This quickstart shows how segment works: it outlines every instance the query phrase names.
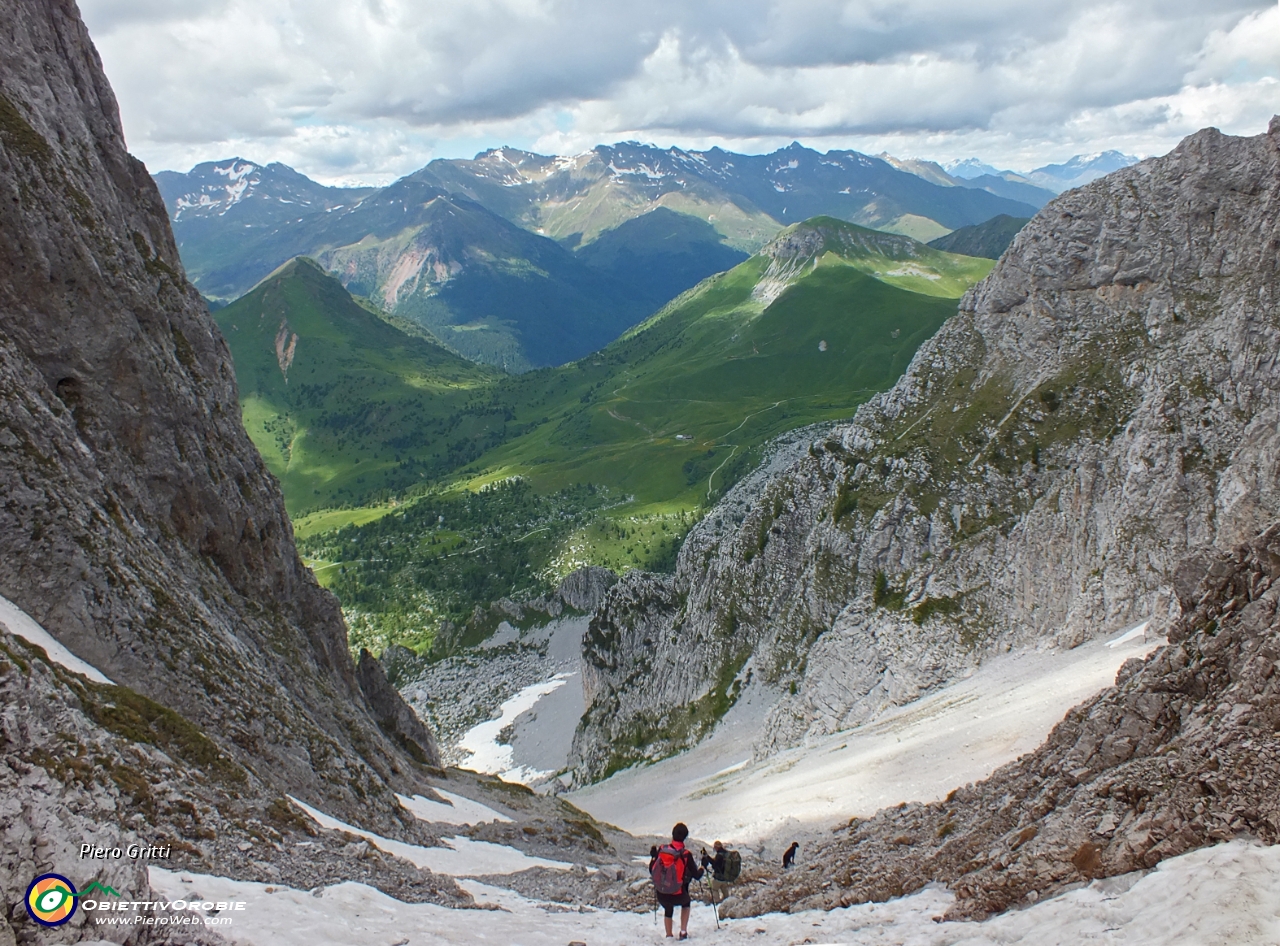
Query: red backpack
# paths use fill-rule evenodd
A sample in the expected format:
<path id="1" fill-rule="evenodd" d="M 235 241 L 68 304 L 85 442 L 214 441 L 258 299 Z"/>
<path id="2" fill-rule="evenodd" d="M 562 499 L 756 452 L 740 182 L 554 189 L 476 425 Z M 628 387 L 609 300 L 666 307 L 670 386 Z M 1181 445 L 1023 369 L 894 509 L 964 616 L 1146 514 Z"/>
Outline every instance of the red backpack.
<path id="1" fill-rule="evenodd" d="M 664 845 L 660 849 L 651 867 L 651 877 L 657 892 L 666 895 L 680 895 L 683 891 L 687 857 L 685 851 L 677 849 L 671 845 Z"/>

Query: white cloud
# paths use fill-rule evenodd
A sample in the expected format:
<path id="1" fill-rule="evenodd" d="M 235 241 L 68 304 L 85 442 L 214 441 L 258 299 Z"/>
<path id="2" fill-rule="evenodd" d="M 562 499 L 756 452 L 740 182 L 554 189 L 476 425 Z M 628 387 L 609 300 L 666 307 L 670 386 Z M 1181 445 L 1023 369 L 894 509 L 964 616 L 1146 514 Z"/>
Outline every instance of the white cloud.
<path id="1" fill-rule="evenodd" d="M 319 179 L 383 180 L 419 167 L 431 158 L 504 143 L 567 152 L 626 138 L 697 147 L 713 144 L 757 152 L 797 138 L 813 145 L 945 158 L 976 153 L 1003 165 L 1028 167 L 1082 152 L 1117 146 L 1148 153 L 1166 150 L 1198 120 L 1235 133 L 1257 133 L 1280 104 L 1280 7 L 1241 0 L 1074 0 L 1049 5 L 1018 0 L 648 0 L 312 0 L 81 0 L 84 12 L 118 95 L 131 148 L 153 167 L 183 166 L 237 152 L 259 161 L 282 160 Z"/>

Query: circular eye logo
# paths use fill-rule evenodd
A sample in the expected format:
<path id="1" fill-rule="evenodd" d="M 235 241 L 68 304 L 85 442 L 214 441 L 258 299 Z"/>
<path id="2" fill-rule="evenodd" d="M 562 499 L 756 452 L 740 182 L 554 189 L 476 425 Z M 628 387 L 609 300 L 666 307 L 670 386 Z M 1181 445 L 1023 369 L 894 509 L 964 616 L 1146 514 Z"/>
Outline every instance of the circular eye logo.
<path id="1" fill-rule="evenodd" d="M 50 873 L 41 875 L 32 882 L 27 891 L 26 906 L 29 914 L 33 920 L 46 927 L 56 927 L 68 923 L 77 908 L 77 891 L 71 881 L 60 875 Z"/>

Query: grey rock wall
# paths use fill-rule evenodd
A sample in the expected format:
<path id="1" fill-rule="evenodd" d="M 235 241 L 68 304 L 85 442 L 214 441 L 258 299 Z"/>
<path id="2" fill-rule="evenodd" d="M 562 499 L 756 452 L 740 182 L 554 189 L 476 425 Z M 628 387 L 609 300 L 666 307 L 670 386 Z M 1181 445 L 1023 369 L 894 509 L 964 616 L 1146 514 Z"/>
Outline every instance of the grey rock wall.
<path id="1" fill-rule="evenodd" d="M 1069 646 L 1144 619 L 1173 614 L 1172 570 L 1189 547 L 1234 545 L 1280 513 L 1280 393 L 1277 279 L 1280 199 L 1280 120 L 1264 136 L 1234 139 L 1209 128 L 1190 137 L 1171 153 L 1113 174 L 1049 203 L 1019 235 L 994 272 L 962 300 L 957 314 L 917 354 L 903 379 L 785 469 L 741 483 L 688 537 L 673 578 L 629 575 L 605 598 L 584 644 L 590 706 L 575 743 L 576 778 L 587 782 L 630 762 L 667 754 L 704 736 L 749 676 L 781 696 L 756 744 L 758 755 L 858 722 L 946 682 L 993 653 L 1028 644 Z"/>
<path id="2" fill-rule="evenodd" d="M 1115 685 L 1071 711 L 1040 747 L 977 784 L 959 787 L 942 802 L 897 806 L 839 828 L 806 855 L 813 868 L 742 889 L 738 902 L 724 905 L 727 916 L 742 916 L 782 909 L 825 909 L 904 895 L 933 882 L 946 883 L 957 896 L 947 919 L 977 919 L 1099 878 L 1152 868 L 1162 860 L 1219 841 L 1248 836 L 1272 845 L 1280 839 L 1280 810 L 1275 791 L 1280 761 L 1273 733 L 1280 722 L 1280 623 L 1277 619 L 1280 584 L 1280 524 L 1229 552 L 1198 548 L 1174 570 L 1173 586 L 1179 603 L 1179 616 L 1163 627 L 1171 641 L 1144 661 L 1133 657 L 1120 668 Z"/>
<path id="3" fill-rule="evenodd" d="M 7 5 L 0 29 L 0 593 L 22 607 L 67 647 L 116 681 L 178 712 L 209 734 L 267 787 L 290 791 L 336 814 L 360 815 L 395 830 L 393 782 L 413 783 L 413 762 L 381 730 L 355 674 L 338 605 L 299 561 L 279 489 L 242 428 L 229 351 L 198 295 L 185 278 L 162 202 L 145 168 L 125 151 L 115 100 L 74 3 L 64 0 L 17 0 Z"/>

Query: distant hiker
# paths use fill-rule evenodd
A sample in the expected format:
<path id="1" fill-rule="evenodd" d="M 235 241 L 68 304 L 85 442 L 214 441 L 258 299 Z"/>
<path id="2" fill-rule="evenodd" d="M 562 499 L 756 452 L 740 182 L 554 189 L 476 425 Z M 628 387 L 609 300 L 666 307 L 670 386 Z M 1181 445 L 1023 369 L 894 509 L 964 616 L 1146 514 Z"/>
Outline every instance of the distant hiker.
<path id="1" fill-rule="evenodd" d="M 704 869 L 709 867 L 712 871 L 710 886 L 713 903 L 723 902 L 727 895 L 729 886 L 738 878 L 741 870 L 741 858 L 739 852 L 725 848 L 722 842 L 717 840 L 713 843 L 714 856 L 709 856 L 704 848 L 702 852 L 702 865 Z"/>
<path id="2" fill-rule="evenodd" d="M 713 843 L 714 856 L 709 855 L 704 847 L 701 852 L 701 866 L 705 869 L 710 867 L 712 874 L 709 883 L 713 903 L 717 903 L 722 901 L 727 892 L 728 883 L 725 879 L 725 871 L 727 855 L 722 842 L 718 840 Z"/>
<path id="3" fill-rule="evenodd" d="M 702 878 L 704 871 L 696 865 L 692 853 L 685 848 L 684 843 L 690 831 L 684 823 L 678 823 L 672 828 L 672 843 L 651 849 L 650 874 L 654 884 L 657 901 L 664 909 L 664 922 L 666 938 L 672 938 L 674 907 L 681 906 L 681 914 L 679 940 L 688 939 L 687 929 L 691 905 L 689 887 L 693 880 Z"/>
<path id="4" fill-rule="evenodd" d="M 787 869 L 793 866 L 799 846 L 798 842 L 793 841 L 784 854 L 782 863 L 783 869 Z"/>

